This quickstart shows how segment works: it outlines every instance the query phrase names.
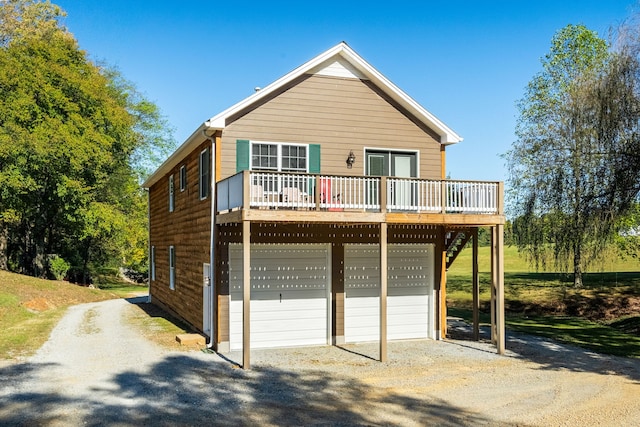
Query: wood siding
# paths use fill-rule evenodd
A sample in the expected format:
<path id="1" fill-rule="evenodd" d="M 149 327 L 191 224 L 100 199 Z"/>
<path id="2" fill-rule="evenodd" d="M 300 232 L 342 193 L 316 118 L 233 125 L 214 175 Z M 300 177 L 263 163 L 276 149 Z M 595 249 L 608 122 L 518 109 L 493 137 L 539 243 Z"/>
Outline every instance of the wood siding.
<path id="1" fill-rule="evenodd" d="M 321 144 L 321 174 L 364 175 L 364 147 L 419 151 L 419 174 L 421 178 L 441 179 L 441 147 L 437 134 L 431 130 L 417 125 L 412 117 L 402 111 L 369 82 L 358 80 L 313 75 L 303 78 L 283 92 L 257 107 L 236 117 L 225 129 L 222 136 L 222 178 L 236 173 L 236 139 L 263 141 L 314 144 Z M 347 169 L 345 161 L 351 149 L 356 154 L 356 162 L 352 169 Z"/>
<path id="2" fill-rule="evenodd" d="M 150 213 L 150 244 L 155 247 L 156 269 L 156 279 L 150 282 L 151 301 L 162 306 L 180 317 L 198 330 L 202 330 L 203 304 L 203 280 L 202 275 L 203 263 L 210 262 L 210 235 L 211 197 L 201 201 L 199 194 L 199 156 L 202 150 L 212 144 L 208 141 L 201 145 L 176 166 L 173 171 L 165 176 L 149 189 Z M 169 289 L 169 248 L 172 244 L 175 248 L 176 258 L 175 290 Z M 174 174 L 175 190 L 175 206 L 173 212 L 169 212 L 169 177 Z M 187 177 L 185 190 L 180 192 L 180 168 L 185 164 Z"/>

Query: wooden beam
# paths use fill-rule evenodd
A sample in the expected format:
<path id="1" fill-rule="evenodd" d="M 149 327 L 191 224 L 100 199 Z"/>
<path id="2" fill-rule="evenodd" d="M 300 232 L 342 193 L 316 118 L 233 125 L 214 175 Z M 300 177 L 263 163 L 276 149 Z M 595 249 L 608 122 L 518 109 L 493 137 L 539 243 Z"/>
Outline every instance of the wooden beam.
<path id="1" fill-rule="evenodd" d="M 436 339 L 441 339 L 440 332 L 441 328 L 440 323 L 440 290 L 442 269 L 442 265 L 446 260 L 446 257 L 444 261 L 441 256 L 445 246 L 445 237 L 443 227 L 438 227 L 436 231 L 436 235 L 434 259 L 434 286 L 435 310 L 436 308 L 434 330 Z"/>
<path id="2" fill-rule="evenodd" d="M 478 229 L 476 228 L 473 232 L 472 269 L 472 284 L 473 316 L 473 339 L 477 342 L 479 339 L 479 312 L 480 308 L 479 287 L 479 279 L 478 256 Z"/>
<path id="3" fill-rule="evenodd" d="M 250 369 L 250 293 L 251 285 L 250 262 L 250 221 L 243 221 L 243 306 L 243 369 Z"/>
<path id="4" fill-rule="evenodd" d="M 505 354 L 505 315 L 504 292 L 504 229 L 502 225 L 496 225 L 496 235 L 497 239 L 496 246 L 496 313 L 497 335 L 497 341 L 496 345 L 498 354 Z"/>
<path id="5" fill-rule="evenodd" d="M 496 227 L 491 227 L 491 295 L 490 306 L 491 328 L 491 342 L 496 345 L 497 341 L 497 335 L 496 312 L 496 301 L 497 267 L 496 263 L 497 257 L 497 249 L 496 251 L 497 238 Z"/>
<path id="6" fill-rule="evenodd" d="M 380 226 L 380 279 L 380 350 L 379 350 L 381 362 L 387 362 L 387 282 L 388 274 L 387 243 L 387 223 L 381 223 Z"/>
<path id="7" fill-rule="evenodd" d="M 440 321 L 441 331 L 440 331 L 442 339 L 446 339 L 447 333 L 447 322 L 446 287 L 447 279 L 446 260 L 447 252 L 443 245 L 444 249 L 441 254 L 442 259 L 440 281 L 440 306 L 441 308 L 440 313 L 441 317 Z"/>
<path id="8" fill-rule="evenodd" d="M 444 180 L 446 179 L 446 154 L 445 147 L 447 147 L 443 144 L 442 143 L 440 147 L 441 167 L 441 179 Z"/>

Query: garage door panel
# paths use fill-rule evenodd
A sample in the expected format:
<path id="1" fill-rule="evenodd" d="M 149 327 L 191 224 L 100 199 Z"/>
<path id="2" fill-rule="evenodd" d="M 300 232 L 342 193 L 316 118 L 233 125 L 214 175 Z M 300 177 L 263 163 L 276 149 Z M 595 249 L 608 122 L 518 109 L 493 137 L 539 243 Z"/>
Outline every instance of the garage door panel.
<path id="1" fill-rule="evenodd" d="M 433 271 L 433 245 L 388 245 L 387 321 L 387 335 L 390 340 L 396 339 L 425 338 L 430 336 L 429 331 L 433 324 Z M 346 342 L 371 341 L 379 339 L 379 247 L 375 245 L 346 245 L 345 250 L 345 338 Z M 363 283 L 369 283 L 369 288 L 363 288 Z"/>
<path id="2" fill-rule="evenodd" d="M 328 344 L 329 319 L 328 312 L 329 303 L 328 282 L 330 277 L 328 245 L 251 245 L 251 300 L 250 304 L 251 316 L 251 348 L 268 348 L 273 347 Z M 242 245 L 230 245 L 229 270 L 231 298 L 230 311 L 230 344 L 232 350 L 242 349 Z"/>

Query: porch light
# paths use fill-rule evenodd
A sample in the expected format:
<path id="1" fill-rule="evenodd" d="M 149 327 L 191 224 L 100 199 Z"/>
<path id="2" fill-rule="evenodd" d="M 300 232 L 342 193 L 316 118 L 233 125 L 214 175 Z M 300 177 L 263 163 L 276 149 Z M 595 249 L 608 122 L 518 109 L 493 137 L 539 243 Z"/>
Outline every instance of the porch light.
<path id="1" fill-rule="evenodd" d="M 352 150 L 350 150 L 350 152 L 346 160 L 347 166 L 347 168 L 351 169 L 356 159 L 356 158 Z"/>

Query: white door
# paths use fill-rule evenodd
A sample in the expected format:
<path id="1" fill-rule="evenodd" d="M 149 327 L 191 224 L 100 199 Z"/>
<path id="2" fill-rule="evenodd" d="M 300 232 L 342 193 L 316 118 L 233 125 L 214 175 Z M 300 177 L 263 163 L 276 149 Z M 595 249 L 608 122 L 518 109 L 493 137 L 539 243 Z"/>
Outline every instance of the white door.
<path id="1" fill-rule="evenodd" d="M 262 348 L 319 345 L 327 345 L 330 339 L 330 246 L 325 244 L 283 245 L 263 245 L 253 244 L 251 248 L 251 319 L 250 332 L 251 348 Z M 242 350 L 242 245 L 232 244 L 229 250 L 229 281 L 231 301 L 230 310 L 230 350 Z"/>
<path id="2" fill-rule="evenodd" d="M 387 336 L 389 340 L 404 339 L 434 338 L 434 304 L 433 277 L 434 256 L 433 245 L 423 244 L 388 245 L 388 256 Z M 345 245 L 345 342 L 375 341 L 379 339 L 379 245 Z"/>
<path id="3" fill-rule="evenodd" d="M 212 324 L 213 314 L 212 310 L 213 304 L 213 286 L 211 286 L 211 280 L 210 263 L 203 263 L 203 331 L 208 337 L 212 338 Z"/>

